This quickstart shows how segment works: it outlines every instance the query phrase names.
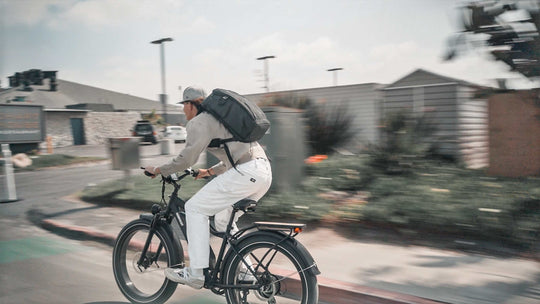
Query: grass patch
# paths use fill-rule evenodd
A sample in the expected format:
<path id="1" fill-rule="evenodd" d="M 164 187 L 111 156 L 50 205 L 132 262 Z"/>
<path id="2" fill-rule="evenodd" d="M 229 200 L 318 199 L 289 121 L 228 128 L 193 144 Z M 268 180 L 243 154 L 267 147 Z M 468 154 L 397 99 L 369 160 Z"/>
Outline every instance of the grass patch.
<path id="1" fill-rule="evenodd" d="M 530 249 L 535 248 L 540 240 L 540 179 L 534 177 L 517 179 L 488 177 L 480 170 L 471 170 L 462 168 L 450 163 L 430 161 L 424 161 L 414 166 L 407 174 L 397 175 L 386 175 L 373 171 L 370 181 L 367 185 L 361 185 L 355 190 L 364 192 L 367 200 L 349 203 L 335 201 L 332 210 L 336 222 L 370 223 L 382 226 L 389 226 L 427 232 L 434 232 L 459 236 L 467 236 Z M 327 186 L 333 184 L 328 181 Z"/>
<path id="2" fill-rule="evenodd" d="M 100 204 L 113 205 L 128 208 L 146 211 L 155 203 L 160 203 L 161 199 L 162 184 L 159 178 L 151 179 L 145 176 L 139 175 L 129 177 L 127 183 L 132 187 L 126 188 L 126 179 L 105 182 L 96 186 L 88 187 L 81 192 L 80 198 L 86 201 Z M 183 179 L 181 183 L 182 187 L 179 193 L 181 198 L 186 200 L 195 194 L 198 190 L 204 186 L 205 181 L 195 180 L 190 177 Z M 167 185 L 165 191 L 165 198 L 168 203 L 168 197 L 171 193 L 173 189 L 172 185 Z"/>
<path id="3" fill-rule="evenodd" d="M 331 205 L 325 200 L 317 197 L 315 192 L 300 191 L 293 192 L 275 193 L 270 193 L 261 199 L 258 204 L 257 209 L 253 217 L 262 220 L 286 221 L 301 222 L 308 222 L 319 221 L 322 215 L 328 214 Z"/>
<path id="4" fill-rule="evenodd" d="M 418 235 L 437 234 L 484 240 L 528 250 L 538 250 L 540 242 L 540 178 L 525 178 L 517 179 L 488 177 L 480 170 L 469 170 L 448 162 L 417 160 L 405 173 L 388 175 L 379 169 L 369 165 L 370 159 L 366 156 L 334 156 L 324 161 L 306 166 L 306 176 L 302 183 L 295 191 L 281 193 L 269 192 L 259 203 L 257 212 L 252 216 L 256 219 L 344 224 L 350 227 L 361 225 L 396 228 L 419 232 Z M 123 180 L 112 181 L 84 190 L 81 196 L 83 200 L 99 203 L 120 205 L 126 207 L 147 210 L 161 199 L 161 185 L 158 179 L 152 179 L 142 176 L 132 176 L 133 190 L 125 189 Z M 187 178 L 182 181 L 181 199 L 187 200 L 206 183 Z M 173 190 L 169 185 L 165 198 Z"/>
<path id="5" fill-rule="evenodd" d="M 69 165 L 80 163 L 93 162 L 98 161 L 105 160 L 105 158 L 91 157 L 77 157 L 68 155 L 60 154 L 50 154 L 46 155 L 38 155 L 32 157 L 32 165 L 24 168 L 15 168 L 16 171 L 24 171 L 33 170 L 50 167 Z"/>

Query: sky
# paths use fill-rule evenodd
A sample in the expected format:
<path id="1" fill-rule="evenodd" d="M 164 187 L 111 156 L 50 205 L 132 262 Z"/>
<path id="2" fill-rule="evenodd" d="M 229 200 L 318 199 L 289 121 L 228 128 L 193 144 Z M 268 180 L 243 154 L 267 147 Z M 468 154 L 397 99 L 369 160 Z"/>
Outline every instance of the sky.
<path id="1" fill-rule="evenodd" d="M 460 30 L 457 7 L 464 1 L 439 0 L 207 0 L 0 0 L 0 86 L 8 87 L 8 76 L 31 69 L 57 70 L 57 78 L 141 97 L 157 100 L 162 88 L 160 47 L 150 41 L 170 37 L 173 41 L 164 43 L 166 93 L 171 104 L 181 99 L 181 89 L 194 84 L 208 91 L 220 87 L 246 94 L 265 92 L 263 62 L 255 59 L 264 56 L 276 56 L 268 61 L 269 90 L 276 91 L 333 86 L 333 73 L 327 69 L 344 68 L 336 74 L 338 85 L 369 83 L 390 84 L 418 68 L 483 85 L 495 86 L 496 78 L 510 78 L 509 85 L 515 88 L 538 87 L 500 62 L 493 61 L 485 49 L 473 47 L 453 61 L 442 61 L 448 39 Z"/>

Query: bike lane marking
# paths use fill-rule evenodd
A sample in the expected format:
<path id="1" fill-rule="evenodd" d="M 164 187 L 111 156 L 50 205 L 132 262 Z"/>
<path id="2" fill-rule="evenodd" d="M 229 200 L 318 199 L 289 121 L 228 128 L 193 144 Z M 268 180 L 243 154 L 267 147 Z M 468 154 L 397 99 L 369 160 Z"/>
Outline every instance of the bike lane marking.
<path id="1" fill-rule="evenodd" d="M 31 237 L 22 239 L 6 240 L 0 241 L 0 264 L 29 259 L 38 258 L 67 253 L 86 250 L 86 247 L 44 237 Z"/>

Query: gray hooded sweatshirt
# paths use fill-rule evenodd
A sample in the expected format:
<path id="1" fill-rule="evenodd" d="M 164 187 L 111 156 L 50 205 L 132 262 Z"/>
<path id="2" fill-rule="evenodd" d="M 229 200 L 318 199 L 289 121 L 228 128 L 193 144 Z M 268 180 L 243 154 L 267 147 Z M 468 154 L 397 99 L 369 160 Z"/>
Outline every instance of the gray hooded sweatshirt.
<path id="1" fill-rule="evenodd" d="M 210 114 L 206 112 L 202 112 L 189 121 L 186 127 L 187 135 L 185 147 L 176 157 L 169 162 L 159 167 L 160 171 L 164 177 L 176 172 L 182 171 L 194 165 L 203 151 L 207 149 L 211 153 L 221 161 L 212 167 L 215 174 L 218 175 L 232 168 L 232 166 L 223 147 L 215 148 L 209 148 L 208 146 L 212 140 L 216 138 L 223 139 L 231 138 L 232 134 L 215 118 Z M 253 159 L 260 158 L 268 159 L 265 152 L 258 142 L 245 143 L 234 141 L 227 143 L 232 157 L 236 165 L 247 162 Z"/>

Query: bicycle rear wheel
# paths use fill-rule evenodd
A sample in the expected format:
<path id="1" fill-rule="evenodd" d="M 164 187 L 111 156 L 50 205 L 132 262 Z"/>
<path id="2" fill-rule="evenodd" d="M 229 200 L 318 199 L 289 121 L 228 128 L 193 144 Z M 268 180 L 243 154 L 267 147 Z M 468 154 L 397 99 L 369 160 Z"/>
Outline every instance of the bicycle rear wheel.
<path id="1" fill-rule="evenodd" d="M 131 222 L 122 229 L 118 236 L 114 246 L 113 255 L 113 270 L 116 282 L 124 296 L 133 303 L 163 303 L 173 294 L 178 284 L 168 280 L 164 274 L 164 269 L 173 265 L 180 264 L 183 260 L 183 253 L 172 238 L 171 232 L 163 227 L 158 227 L 151 241 L 150 245 L 141 265 L 138 264 L 145 243 L 149 234 L 150 228 L 150 221 L 142 219 L 138 219 Z"/>
<path id="2" fill-rule="evenodd" d="M 259 287 L 255 289 L 243 288 L 226 289 L 226 299 L 229 304 L 239 304 L 243 303 L 258 304 L 276 303 L 297 304 L 314 304 L 318 302 L 318 287 L 316 275 L 310 271 L 310 265 L 306 265 L 300 253 L 290 242 L 280 242 L 280 238 L 266 235 L 260 235 L 239 244 L 239 254 L 231 257 L 224 267 L 225 281 L 226 285 L 250 284 Z M 252 274 L 242 260 L 248 261 L 249 266 L 255 273 L 255 279 L 247 273 Z"/>

